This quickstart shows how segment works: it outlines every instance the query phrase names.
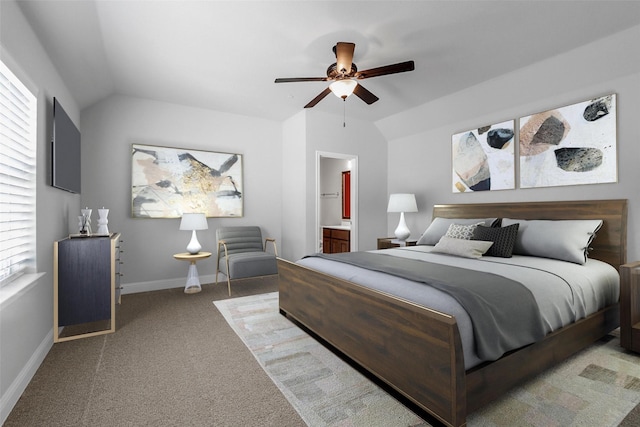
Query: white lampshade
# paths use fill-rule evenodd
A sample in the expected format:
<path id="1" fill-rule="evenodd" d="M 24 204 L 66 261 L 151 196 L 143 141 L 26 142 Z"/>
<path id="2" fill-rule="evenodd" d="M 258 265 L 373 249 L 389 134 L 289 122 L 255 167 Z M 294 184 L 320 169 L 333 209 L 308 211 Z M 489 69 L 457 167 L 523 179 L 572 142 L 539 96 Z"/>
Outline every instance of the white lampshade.
<path id="1" fill-rule="evenodd" d="M 183 213 L 181 221 L 179 230 L 201 230 L 208 229 L 208 226 L 205 214 L 203 213 Z"/>
<path id="2" fill-rule="evenodd" d="M 391 194 L 390 197 L 387 211 L 393 213 L 400 212 L 400 221 L 394 233 L 397 239 L 402 242 L 406 241 L 410 235 L 410 231 L 406 224 L 404 216 L 404 212 L 418 212 L 417 206 L 414 194 L 402 193 Z"/>
<path id="3" fill-rule="evenodd" d="M 400 193 L 396 194 L 391 194 L 389 200 L 387 212 L 418 212 L 415 196 L 414 194 L 404 193 Z"/>
<path id="4" fill-rule="evenodd" d="M 200 251 L 201 247 L 196 234 L 196 230 L 203 230 L 208 229 L 208 226 L 205 214 L 203 213 L 184 213 L 182 217 L 179 229 L 182 230 L 192 230 L 192 235 L 191 239 L 187 247 L 187 251 L 192 254 L 196 254 Z"/>
<path id="5" fill-rule="evenodd" d="M 344 79 L 335 81 L 329 85 L 330 90 L 339 98 L 345 99 L 352 94 L 354 90 L 358 83 L 354 80 L 350 79 Z"/>

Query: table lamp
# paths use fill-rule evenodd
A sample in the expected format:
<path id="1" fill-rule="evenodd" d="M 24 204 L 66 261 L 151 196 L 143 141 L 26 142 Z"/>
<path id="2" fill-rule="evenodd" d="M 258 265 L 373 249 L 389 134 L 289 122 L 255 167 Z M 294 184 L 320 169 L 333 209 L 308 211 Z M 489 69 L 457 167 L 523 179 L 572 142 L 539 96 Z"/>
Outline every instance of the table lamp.
<path id="1" fill-rule="evenodd" d="M 414 194 L 402 193 L 397 194 L 391 194 L 389 200 L 387 212 L 393 213 L 400 212 L 400 220 L 398 226 L 394 232 L 397 240 L 403 243 L 410 235 L 410 231 L 406 224 L 404 217 L 404 212 L 418 212 L 417 206 Z"/>
<path id="2" fill-rule="evenodd" d="M 201 250 L 201 246 L 197 238 L 196 230 L 203 230 L 208 229 L 207 219 L 204 213 L 183 213 L 179 229 L 182 230 L 192 230 L 192 236 L 190 241 L 186 249 L 191 254 L 196 254 Z"/>

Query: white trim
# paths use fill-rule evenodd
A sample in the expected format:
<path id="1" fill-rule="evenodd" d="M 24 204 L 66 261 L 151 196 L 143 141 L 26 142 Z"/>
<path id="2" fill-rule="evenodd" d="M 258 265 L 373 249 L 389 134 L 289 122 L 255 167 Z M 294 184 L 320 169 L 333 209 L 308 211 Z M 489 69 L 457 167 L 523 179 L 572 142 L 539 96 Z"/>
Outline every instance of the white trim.
<path id="1" fill-rule="evenodd" d="M 49 351 L 53 345 L 53 329 L 51 329 L 41 342 L 35 351 L 24 366 L 18 375 L 0 399 L 0 426 L 4 423 L 22 394 L 26 389 L 29 383 L 44 360 Z"/>
<path id="2" fill-rule="evenodd" d="M 40 273 L 24 274 L 8 283 L 4 284 L 0 287 L 0 309 L 7 305 L 12 301 L 25 293 L 32 288 L 45 273 Z"/>
<path id="3" fill-rule="evenodd" d="M 316 151 L 315 178 L 316 195 L 315 200 L 315 232 L 314 251 L 319 251 L 321 239 L 322 239 L 320 228 L 320 210 L 321 196 L 320 183 L 321 179 L 320 172 L 320 164 L 321 158 L 330 158 L 347 160 L 351 161 L 351 217 L 350 240 L 351 252 L 358 251 L 358 174 L 358 156 L 349 154 L 328 152 Z"/>
<path id="4" fill-rule="evenodd" d="M 0 56 L 1 60 L 9 69 L 20 81 L 25 87 L 29 91 L 37 98 L 40 92 L 37 85 L 33 81 L 23 70 L 21 66 L 14 60 L 12 55 L 6 50 L 6 48 L 0 45 Z"/>

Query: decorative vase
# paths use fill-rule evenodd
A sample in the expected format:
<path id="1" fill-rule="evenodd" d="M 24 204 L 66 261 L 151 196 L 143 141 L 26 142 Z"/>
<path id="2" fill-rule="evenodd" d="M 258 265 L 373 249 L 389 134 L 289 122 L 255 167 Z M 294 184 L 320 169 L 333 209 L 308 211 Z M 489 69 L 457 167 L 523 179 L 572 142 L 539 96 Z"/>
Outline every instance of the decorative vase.
<path id="1" fill-rule="evenodd" d="M 80 234 L 87 234 L 86 228 L 85 225 L 86 219 L 84 215 L 79 215 L 78 218 L 78 229 Z"/>
<path id="2" fill-rule="evenodd" d="M 108 218 L 109 209 L 105 209 L 104 206 L 102 209 L 98 209 L 98 213 L 99 217 L 97 223 L 98 224 L 98 228 L 97 233 L 100 234 L 107 235 L 109 234 L 108 225 L 107 227 L 108 222 Z"/>
<path id="3" fill-rule="evenodd" d="M 82 226 L 80 232 L 82 234 L 91 234 L 91 218 L 92 210 L 87 207 L 85 209 L 81 209 L 81 213 L 83 218 L 82 221 Z"/>

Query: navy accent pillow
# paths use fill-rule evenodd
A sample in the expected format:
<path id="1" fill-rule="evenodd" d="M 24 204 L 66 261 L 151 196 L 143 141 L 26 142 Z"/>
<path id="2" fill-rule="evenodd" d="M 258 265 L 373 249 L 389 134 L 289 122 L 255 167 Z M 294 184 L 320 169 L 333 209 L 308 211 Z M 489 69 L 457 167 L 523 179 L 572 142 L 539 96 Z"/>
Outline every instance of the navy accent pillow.
<path id="1" fill-rule="evenodd" d="M 519 224 L 516 223 L 505 227 L 495 227 L 477 226 L 473 233 L 472 240 L 490 241 L 494 243 L 485 254 L 489 256 L 508 258 L 512 257 L 513 250 L 516 240 L 518 232 Z"/>

